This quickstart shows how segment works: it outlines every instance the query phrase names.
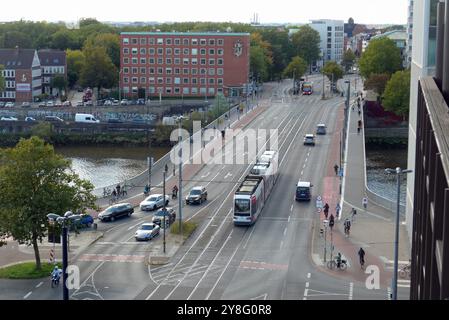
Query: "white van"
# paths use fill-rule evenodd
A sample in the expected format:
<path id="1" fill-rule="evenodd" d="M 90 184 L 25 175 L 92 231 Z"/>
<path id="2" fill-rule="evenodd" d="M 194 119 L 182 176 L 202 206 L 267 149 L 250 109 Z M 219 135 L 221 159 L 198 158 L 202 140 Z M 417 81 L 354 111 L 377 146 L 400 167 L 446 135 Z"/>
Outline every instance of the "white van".
<path id="1" fill-rule="evenodd" d="M 78 114 L 78 112 L 75 116 L 75 122 L 90 123 L 99 123 L 100 121 L 96 119 L 93 115 L 89 114 Z"/>

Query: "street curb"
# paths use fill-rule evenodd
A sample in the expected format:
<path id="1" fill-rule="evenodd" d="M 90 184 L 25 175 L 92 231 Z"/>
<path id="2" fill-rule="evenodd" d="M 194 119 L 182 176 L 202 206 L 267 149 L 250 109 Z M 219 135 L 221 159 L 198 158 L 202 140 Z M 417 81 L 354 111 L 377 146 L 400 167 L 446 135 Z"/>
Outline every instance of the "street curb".
<path id="1" fill-rule="evenodd" d="M 35 260 L 24 260 L 20 261 L 4 265 L 1 265 L 0 268 L 1 269 L 16 265 L 24 263 L 35 262 Z M 26 279 L 10 279 L 13 280 L 28 280 Z M 41 260 L 41 264 L 43 264 L 42 262 Z"/>

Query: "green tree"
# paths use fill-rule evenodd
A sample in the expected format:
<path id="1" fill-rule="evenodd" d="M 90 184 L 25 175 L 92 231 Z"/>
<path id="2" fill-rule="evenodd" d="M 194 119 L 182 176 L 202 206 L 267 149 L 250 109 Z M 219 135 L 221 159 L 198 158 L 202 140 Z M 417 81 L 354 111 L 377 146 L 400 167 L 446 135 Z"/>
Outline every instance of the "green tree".
<path id="1" fill-rule="evenodd" d="M 79 40 L 77 37 L 74 32 L 65 29 L 61 29 L 52 35 L 50 39 L 51 43 L 51 48 L 60 50 L 73 49 L 79 48 Z"/>
<path id="2" fill-rule="evenodd" d="M 354 53 L 353 53 L 351 49 L 349 49 L 343 53 L 342 65 L 344 66 L 345 70 L 345 72 L 348 72 L 352 67 L 355 61 L 356 57 Z"/>
<path id="3" fill-rule="evenodd" d="M 313 62 L 319 59 L 320 55 L 320 37 L 319 33 L 308 25 L 304 25 L 299 28 L 299 31 L 294 34 L 292 38 L 293 47 L 295 51 L 295 55 L 298 55 L 306 61 L 310 68 L 310 71 Z"/>
<path id="4" fill-rule="evenodd" d="M 387 74 L 371 74 L 369 78 L 364 82 L 364 86 L 365 90 L 372 90 L 381 96 L 384 92 L 387 83 L 390 78 L 391 77 Z"/>
<path id="5" fill-rule="evenodd" d="M 46 234 L 47 228 L 47 214 L 52 213 L 62 214 L 68 210 L 79 212 L 85 212 L 86 208 L 95 208 L 95 196 L 92 195 L 93 185 L 88 181 L 80 179 L 70 168 L 70 162 L 54 152 L 54 148 L 36 136 L 26 140 L 21 139 L 15 148 L 3 149 L 0 154 L 0 187 L 2 191 L 0 197 L 0 238 L 12 237 L 18 242 L 33 246 L 37 270 L 42 268 L 38 244 Z"/>
<path id="6" fill-rule="evenodd" d="M 100 34 L 96 34 L 89 36 L 86 40 L 84 44 L 84 49 L 87 49 L 91 47 L 97 47 L 99 46 L 105 48 L 108 55 L 111 59 L 115 66 L 118 68 L 120 67 L 120 39 L 118 34 L 106 33 L 102 33 Z"/>
<path id="7" fill-rule="evenodd" d="M 4 66 L 2 65 L 0 65 L 0 92 L 4 91 L 5 89 L 5 80 L 3 76 L 3 72 L 2 71 L 4 70 Z"/>
<path id="8" fill-rule="evenodd" d="M 261 47 L 257 46 L 251 46 L 250 53 L 250 73 L 253 74 L 255 78 L 260 77 L 263 81 L 267 79 L 268 77 L 268 66 L 264 52 L 264 51 Z"/>
<path id="9" fill-rule="evenodd" d="M 288 77 L 289 76 L 290 76 L 294 79 L 301 77 L 306 71 L 307 69 L 307 63 L 301 57 L 297 56 L 292 59 L 292 60 L 288 65 L 284 71 L 284 76 Z"/>
<path id="10" fill-rule="evenodd" d="M 391 79 L 387 82 L 383 97 L 382 103 L 385 109 L 403 117 L 404 119 L 408 116 L 409 112 L 410 84 L 410 70 L 403 71 L 398 71 L 392 75 Z"/>
<path id="11" fill-rule="evenodd" d="M 118 73 L 117 69 L 112 62 L 106 51 L 104 47 L 93 47 L 84 50 L 85 62 L 81 70 L 80 79 L 81 84 L 86 87 L 96 87 L 100 90 L 102 88 L 110 88 L 117 84 L 118 78 Z"/>
<path id="12" fill-rule="evenodd" d="M 371 40 L 369 44 L 359 61 L 360 74 L 367 80 L 372 74 L 382 74 L 384 73 L 390 75 L 402 68 L 402 60 L 400 50 L 395 44 L 394 41 L 383 36 L 382 38 Z"/>
<path id="13" fill-rule="evenodd" d="M 69 87 L 73 87 L 78 81 L 80 77 L 80 75 L 86 60 L 85 59 L 84 53 L 80 50 L 67 50 L 66 52 L 67 66 L 67 73 L 68 83 Z"/>
<path id="14" fill-rule="evenodd" d="M 62 91 L 66 89 L 67 85 L 67 81 L 63 75 L 55 75 L 57 76 L 53 77 L 50 83 L 50 86 L 53 88 L 58 88 L 60 95 Z"/>
<path id="15" fill-rule="evenodd" d="M 322 74 L 323 72 L 328 78 L 331 82 L 332 81 L 332 79 L 335 84 L 337 80 L 342 78 L 343 76 L 343 69 L 336 62 L 332 61 L 327 61 L 322 70 Z"/>
<path id="16" fill-rule="evenodd" d="M 48 122 L 43 121 L 31 127 L 31 135 L 34 136 L 38 137 L 44 140 L 48 143 L 52 142 L 51 141 L 52 135 L 53 137 L 52 124 Z"/>

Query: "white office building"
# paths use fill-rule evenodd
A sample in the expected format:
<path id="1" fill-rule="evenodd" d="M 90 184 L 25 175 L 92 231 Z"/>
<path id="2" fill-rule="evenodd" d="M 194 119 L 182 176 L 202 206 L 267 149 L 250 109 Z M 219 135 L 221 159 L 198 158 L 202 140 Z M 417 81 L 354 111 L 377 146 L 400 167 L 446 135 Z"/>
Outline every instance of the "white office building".
<path id="1" fill-rule="evenodd" d="M 344 49 L 344 20 L 335 20 L 321 19 L 319 20 L 311 20 L 310 27 L 317 31 L 320 35 L 321 40 L 320 45 L 322 60 L 316 63 L 320 68 L 328 61 L 334 61 L 338 63 L 341 63 L 343 57 Z"/>
<path id="2" fill-rule="evenodd" d="M 412 57 L 412 49 L 413 29 L 413 10 L 414 0 L 409 0 L 408 12 L 407 29 L 406 59 L 406 67 L 409 67 L 411 63 Z"/>

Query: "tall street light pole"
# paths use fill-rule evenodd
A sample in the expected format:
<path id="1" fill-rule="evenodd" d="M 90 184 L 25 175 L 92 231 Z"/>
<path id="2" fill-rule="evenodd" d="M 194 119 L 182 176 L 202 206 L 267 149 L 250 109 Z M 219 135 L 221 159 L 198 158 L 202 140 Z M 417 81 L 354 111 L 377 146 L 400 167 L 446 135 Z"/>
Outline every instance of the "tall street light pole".
<path id="1" fill-rule="evenodd" d="M 163 236 L 163 249 L 164 255 L 166 252 L 166 226 L 167 228 L 166 221 L 166 215 L 167 213 L 165 196 L 166 198 L 166 187 L 165 189 L 166 183 L 166 176 L 167 172 L 165 169 L 163 172 L 163 221 L 161 221 L 161 227 L 162 225 L 164 229 Z"/>
<path id="2" fill-rule="evenodd" d="M 392 169 L 388 168 L 384 171 L 389 174 L 396 174 L 397 178 L 397 206 L 396 215 L 395 236 L 394 259 L 393 282 L 392 287 L 393 285 L 392 299 L 397 301 L 397 286 L 398 264 L 398 254 L 399 232 L 399 227 L 400 205 L 400 185 L 402 173 L 403 174 L 411 173 L 413 171 L 407 169 L 403 170 L 399 167 L 395 168 L 397 169 Z"/>
<path id="3" fill-rule="evenodd" d="M 182 234 L 182 137 L 181 133 L 182 125 L 182 117 L 179 117 L 178 120 L 179 127 L 178 134 L 179 134 L 178 139 L 178 143 L 180 148 L 179 153 L 180 160 L 179 161 L 179 189 L 178 187 L 179 193 L 178 199 L 179 209 L 179 228 L 181 236 Z"/>

